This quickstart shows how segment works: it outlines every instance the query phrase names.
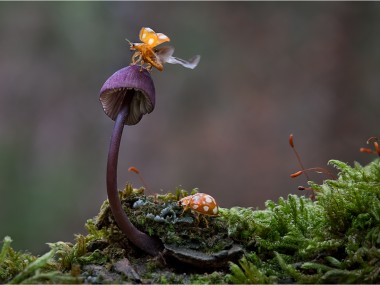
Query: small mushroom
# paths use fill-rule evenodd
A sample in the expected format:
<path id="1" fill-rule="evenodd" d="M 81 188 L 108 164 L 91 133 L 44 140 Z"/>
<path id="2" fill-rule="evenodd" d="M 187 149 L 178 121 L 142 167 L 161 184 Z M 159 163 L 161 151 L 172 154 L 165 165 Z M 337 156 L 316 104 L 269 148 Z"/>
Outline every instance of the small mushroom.
<path id="1" fill-rule="evenodd" d="M 108 198 L 111 210 L 117 224 L 122 231 L 133 244 L 148 254 L 155 256 L 159 254 L 163 246 L 160 240 L 149 236 L 136 228 L 131 222 L 123 209 L 118 195 L 117 178 L 117 168 L 120 143 L 124 127 L 124 125 L 135 125 L 141 120 L 143 115 L 153 111 L 155 104 L 155 90 L 153 81 L 148 71 L 142 70 L 137 66 L 128 66 L 114 73 L 104 84 L 100 91 L 100 101 L 103 107 L 104 111 L 115 123 L 110 142 L 107 166 L 107 190 Z"/>

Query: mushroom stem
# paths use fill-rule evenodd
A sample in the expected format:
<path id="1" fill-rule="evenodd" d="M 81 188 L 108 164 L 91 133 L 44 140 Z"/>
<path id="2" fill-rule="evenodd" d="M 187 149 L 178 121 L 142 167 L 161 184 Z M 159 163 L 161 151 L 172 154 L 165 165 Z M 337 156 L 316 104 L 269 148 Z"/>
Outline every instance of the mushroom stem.
<path id="1" fill-rule="evenodd" d="M 117 224 L 122 231 L 133 244 L 145 252 L 154 256 L 158 255 L 162 247 L 162 243 L 157 239 L 151 237 L 137 229 L 131 222 L 122 207 L 118 193 L 117 182 L 117 169 L 119 149 L 125 121 L 128 114 L 130 102 L 133 95 L 131 91 L 127 91 L 117 116 L 111 138 L 108 157 L 107 168 L 107 191 L 110 207 Z"/>

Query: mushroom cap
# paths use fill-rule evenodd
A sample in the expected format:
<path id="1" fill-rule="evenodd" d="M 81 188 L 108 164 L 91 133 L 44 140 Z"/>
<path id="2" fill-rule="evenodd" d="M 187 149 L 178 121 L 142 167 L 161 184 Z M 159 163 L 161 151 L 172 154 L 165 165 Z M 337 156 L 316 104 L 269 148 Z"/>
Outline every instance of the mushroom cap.
<path id="1" fill-rule="evenodd" d="M 147 70 L 136 65 L 132 65 L 116 71 L 113 75 L 109 77 L 103 85 L 100 91 L 100 99 L 104 112 L 113 120 L 115 120 L 125 98 L 130 101 L 129 111 L 125 121 L 125 125 L 135 125 L 141 120 L 143 115 L 150 113 L 154 110 L 155 102 L 155 89 L 154 84 L 149 72 Z M 127 98 L 127 96 L 131 96 L 131 98 Z"/>

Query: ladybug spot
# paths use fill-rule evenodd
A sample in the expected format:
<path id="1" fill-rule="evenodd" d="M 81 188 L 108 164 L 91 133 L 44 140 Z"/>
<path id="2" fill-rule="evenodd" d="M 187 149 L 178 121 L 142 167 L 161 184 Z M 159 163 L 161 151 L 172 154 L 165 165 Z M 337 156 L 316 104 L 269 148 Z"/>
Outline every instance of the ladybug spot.
<path id="1" fill-rule="evenodd" d="M 208 195 L 205 199 L 206 203 L 212 203 L 212 200 Z"/>
<path id="2" fill-rule="evenodd" d="M 194 196 L 193 199 L 194 202 L 198 202 L 200 198 L 199 196 Z"/>

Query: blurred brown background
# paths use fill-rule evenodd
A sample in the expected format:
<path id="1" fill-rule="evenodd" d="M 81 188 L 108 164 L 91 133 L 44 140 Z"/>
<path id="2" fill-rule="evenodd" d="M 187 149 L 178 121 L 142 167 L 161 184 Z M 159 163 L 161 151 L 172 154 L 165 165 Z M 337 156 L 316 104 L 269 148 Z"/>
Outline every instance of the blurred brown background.
<path id="1" fill-rule="evenodd" d="M 40 253 L 47 249 L 46 242 L 71 241 L 74 233 L 84 233 L 83 222 L 95 215 L 106 197 L 105 172 L 108 145 L 113 123 L 103 112 L 98 99 L 100 87 L 112 73 L 130 63 L 131 53 L 125 38 L 138 42 L 139 28 L 146 26 L 168 35 L 176 49 L 175 56 L 187 59 L 197 53 L 202 55 L 200 65 L 193 71 L 177 65 L 166 65 L 162 74 L 155 69 L 152 73 L 156 86 L 156 109 L 136 126 L 126 128 L 121 146 L 119 176 L 119 188 L 129 180 L 137 187 L 142 186 L 137 176 L 127 171 L 129 165 L 139 168 L 153 192 L 170 192 L 180 185 L 189 190 L 196 187 L 216 198 L 222 207 L 245 206 L 263 208 L 265 201 L 298 192 L 297 186 L 306 184 L 304 176 L 292 181 L 288 175 L 300 169 L 288 143 L 289 134 L 294 133 L 296 144 L 306 167 L 325 166 L 328 160 L 334 158 L 349 162 L 367 163 L 374 157 L 357 152 L 369 136 L 379 135 L 378 118 L 380 79 L 380 3 L 328 2 L 49 2 L 0 2 L 0 240 L 6 235 L 13 237 L 15 248 Z M 323 176 L 314 175 L 314 179 L 321 183 Z"/>

